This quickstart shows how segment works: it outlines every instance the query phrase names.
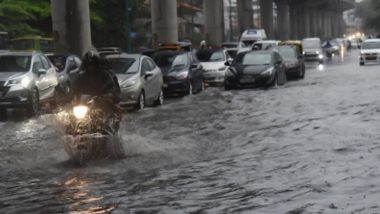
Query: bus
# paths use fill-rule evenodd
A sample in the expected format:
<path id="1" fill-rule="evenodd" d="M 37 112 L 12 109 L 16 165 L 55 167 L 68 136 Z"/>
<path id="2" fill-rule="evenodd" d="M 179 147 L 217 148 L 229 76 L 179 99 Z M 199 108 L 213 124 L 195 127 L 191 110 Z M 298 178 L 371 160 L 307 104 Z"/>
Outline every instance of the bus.
<path id="1" fill-rule="evenodd" d="M 53 52 L 54 50 L 54 40 L 51 38 L 46 38 L 39 36 L 27 36 L 23 37 L 19 37 L 11 40 L 12 50 L 19 51 L 29 51 L 36 50 L 44 52 Z"/>

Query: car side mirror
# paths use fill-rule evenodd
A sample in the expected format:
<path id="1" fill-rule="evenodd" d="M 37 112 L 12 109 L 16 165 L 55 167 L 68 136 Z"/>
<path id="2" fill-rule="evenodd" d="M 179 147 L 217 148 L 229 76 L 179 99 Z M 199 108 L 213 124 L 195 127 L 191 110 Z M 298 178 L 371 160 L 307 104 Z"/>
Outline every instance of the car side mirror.
<path id="1" fill-rule="evenodd" d="M 149 77 L 153 76 L 153 72 L 152 71 L 149 71 L 145 72 L 145 79 L 147 79 Z"/>
<path id="2" fill-rule="evenodd" d="M 283 60 L 281 59 L 280 59 L 275 63 L 279 65 L 282 64 Z"/>
<path id="3" fill-rule="evenodd" d="M 227 61 L 226 63 L 225 61 L 225 66 L 230 66 L 231 64 L 231 62 Z"/>
<path id="4" fill-rule="evenodd" d="M 230 65 L 231 64 L 233 60 L 233 58 L 228 58 L 227 61 Z"/>
<path id="5" fill-rule="evenodd" d="M 196 69 L 198 66 L 198 64 L 191 64 L 190 69 Z"/>
<path id="6" fill-rule="evenodd" d="M 46 75 L 47 74 L 47 70 L 45 69 L 39 69 L 38 72 L 39 77 L 41 75 Z"/>

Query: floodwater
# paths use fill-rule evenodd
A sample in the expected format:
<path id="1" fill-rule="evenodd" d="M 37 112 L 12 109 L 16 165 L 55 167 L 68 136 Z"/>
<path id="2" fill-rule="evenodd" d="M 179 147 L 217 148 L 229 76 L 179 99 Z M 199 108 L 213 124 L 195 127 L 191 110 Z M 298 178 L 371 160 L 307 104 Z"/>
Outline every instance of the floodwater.
<path id="1" fill-rule="evenodd" d="M 122 160 L 101 160 L 91 162 L 81 167 L 73 165 L 64 151 L 61 139 L 63 132 L 56 123 L 54 115 L 44 115 L 38 118 L 1 121 L 0 160 L 0 213 L 288 213 L 380 213 L 380 170 L 380 101 L 379 97 L 380 81 L 379 65 L 358 66 L 357 51 L 351 51 L 343 61 L 341 57 L 334 58 L 324 66 L 308 65 L 306 80 L 288 82 L 285 86 L 270 90 L 252 89 L 225 91 L 221 88 L 210 88 L 198 95 L 170 100 L 163 106 L 125 115 L 120 132 L 121 137 L 127 157 Z"/>

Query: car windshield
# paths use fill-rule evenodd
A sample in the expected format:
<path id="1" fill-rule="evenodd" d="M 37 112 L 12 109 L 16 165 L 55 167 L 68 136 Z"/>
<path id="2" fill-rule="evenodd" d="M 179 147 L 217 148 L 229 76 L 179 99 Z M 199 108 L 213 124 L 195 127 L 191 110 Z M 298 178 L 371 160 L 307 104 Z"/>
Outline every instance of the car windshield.
<path id="1" fill-rule="evenodd" d="M 58 72 L 62 72 L 65 68 L 66 62 L 67 57 L 66 56 L 58 55 L 54 55 L 52 56 L 48 56 L 48 57 L 53 64 L 58 70 Z"/>
<path id="2" fill-rule="evenodd" d="M 167 54 L 168 55 L 159 55 L 154 58 L 154 60 L 159 67 L 175 67 L 186 66 L 188 63 L 188 59 L 186 55 L 187 54 L 182 54 L 178 55 L 172 54 L 171 55 Z"/>
<path id="3" fill-rule="evenodd" d="M 242 41 L 242 45 L 243 49 L 245 47 L 249 47 L 256 41 L 254 40 L 244 40 L 246 41 Z"/>
<path id="4" fill-rule="evenodd" d="M 319 40 L 304 40 L 303 43 L 304 48 L 320 48 L 321 45 Z"/>
<path id="5" fill-rule="evenodd" d="M 246 65 L 267 65 L 271 64 L 272 58 L 271 54 L 269 53 L 257 53 L 252 52 L 238 56 L 238 57 L 236 61 L 237 64 Z"/>
<path id="6" fill-rule="evenodd" d="M 225 55 L 223 51 L 207 52 L 201 52 L 203 51 L 197 53 L 197 55 L 198 59 L 202 62 L 218 62 L 225 61 Z"/>
<path id="7" fill-rule="evenodd" d="M 0 56 L 0 72 L 27 72 L 30 70 L 31 62 L 31 56 Z"/>
<path id="8" fill-rule="evenodd" d="M 297 53 L 295 49 L 291 47 L 282 47 L 280 46 L 278 50 L 280 55 L 284 58 L 287 59 L 296 59 L 297 57 Z"/>
<path id="9" fill-rule="evenodd" d="M 108 59 L 111 70 L 116 74 L 133 74 L 138 73 L 139 65 L 139 60 L 135 58 L 114 58 L 112 59 Z"/>
<path id="10" fill-rule="evenodd" d="M 362 49 L 380 49 L 380 42 L 378 41 L 374 42 L 364 42 L 362 45 Z"/>

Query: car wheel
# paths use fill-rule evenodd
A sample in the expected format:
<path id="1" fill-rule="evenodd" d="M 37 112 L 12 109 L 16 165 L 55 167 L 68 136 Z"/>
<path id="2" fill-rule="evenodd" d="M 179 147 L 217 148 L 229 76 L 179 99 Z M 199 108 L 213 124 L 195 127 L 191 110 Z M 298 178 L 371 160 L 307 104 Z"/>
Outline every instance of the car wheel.
<path id="1" fill-rule="evenodd" d="M 203 80 L 201 83 L 201 86 L 199 92 L 201 92 L 205 90 L 205 84 Z"/>
<path id="2" fill-rule="evenodd" d="M 187 95 L 192 96 L 193 94 L 193 87 L 191 82 L 190 81 L 188 90 Z"/>
<path id="3" fill-rule="evenodd" d="M 271 87 L 276 88 L 278 88 L 278 74 L 276 74 L 273 81 L 271 85 Z"/>
<path id="4" fill-rule="evenodd" d="M 163 105 L 164 101 L 164 94 L 162 88 L 160 92 L 160 93 L 157 99 L 155 100 L 154 105 L 158 106 L 159 105 Z"/>
<path id="5" fill-rule="evenodd" d="M 35 88 L 34 88 L 31 93 L 29 99 L 29 106 L 27 108 L 28 113 L 30 116 L 34 116 L 38 114 L 40 109 L 39 96 L 38 90 Z"/>
<path id="6" fill-rule="evenodd" d="M 145 96 L 143 91 L 142 91 L 139 96 L 138 100 L 135 106 L 135 110 L 143 110 L 145 107 Z"/>

